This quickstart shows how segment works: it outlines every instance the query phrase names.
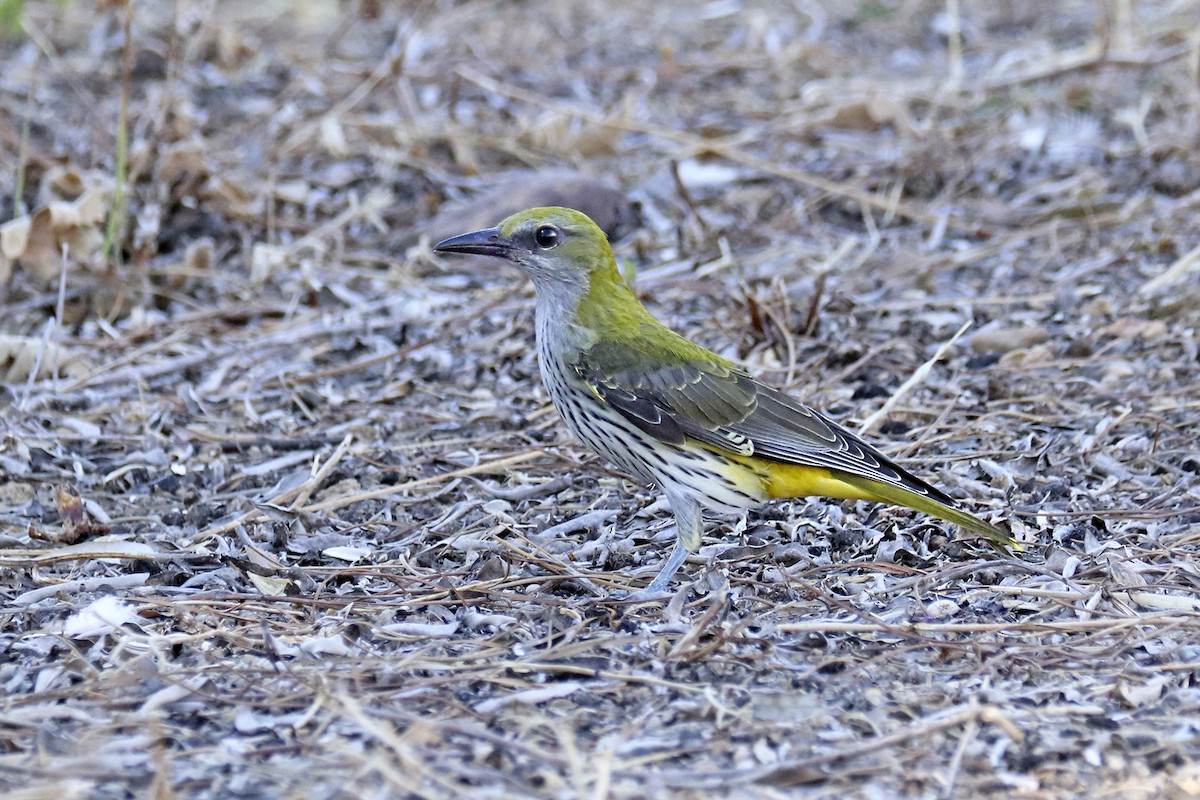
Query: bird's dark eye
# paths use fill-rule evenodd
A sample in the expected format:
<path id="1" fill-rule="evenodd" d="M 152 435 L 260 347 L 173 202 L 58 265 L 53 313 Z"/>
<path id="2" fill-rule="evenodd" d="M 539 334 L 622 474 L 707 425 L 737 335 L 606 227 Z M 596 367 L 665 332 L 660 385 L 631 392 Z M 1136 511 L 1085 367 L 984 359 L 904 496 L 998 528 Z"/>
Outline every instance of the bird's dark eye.
<path id="1" fill-rule="evenodd" d="M 534 240 L 538 247 L 542 249 L 550 249 L 558 245 L 560 241 L 560 233 L 556 227 L 549 225 L 544 225 L 536 229 L 534 236 Z"/>

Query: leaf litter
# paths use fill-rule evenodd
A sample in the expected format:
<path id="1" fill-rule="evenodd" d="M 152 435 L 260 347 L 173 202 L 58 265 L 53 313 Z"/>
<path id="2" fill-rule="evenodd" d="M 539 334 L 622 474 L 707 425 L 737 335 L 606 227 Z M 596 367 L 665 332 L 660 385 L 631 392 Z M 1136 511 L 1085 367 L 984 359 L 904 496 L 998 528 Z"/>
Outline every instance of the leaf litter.
<path id="1" fill-rule="evenodd" d="M 134 4 L 129 209 L 120 267 L 97 260 L 112 195 L 113 146 L 123 62 L 122 3 L 64 15 L 55 3 L 26 3 L 26 34 L 0 42 L 0 170 L 25 169 L 25 196 L 0 184 L 0 370 L 5 382 L 0 420 L 1 786 L 10 796 L 121 797 L 712 797 L 1200 797 L 1198 353 L 1196 4 L 708 3 L 686 12 L 669 4 L 292 4 L 268 3 Z M 1009 522 L 1028 552 L 1000 557 L 905 509 L 798 499 L 713 525 L 678 592 L 662 605 L 623 605 L 612 594 L 643 585 L 671 546 L 666 504 L 566 438 L 537 378 L 530 288 L 501 264 L 437 259 L 429 243 L 548 201 L 578 206 L 602 221 L 643 300 L 674 327 L 855 427 L 872 419 L 874 441 L 986 515 Z"/>

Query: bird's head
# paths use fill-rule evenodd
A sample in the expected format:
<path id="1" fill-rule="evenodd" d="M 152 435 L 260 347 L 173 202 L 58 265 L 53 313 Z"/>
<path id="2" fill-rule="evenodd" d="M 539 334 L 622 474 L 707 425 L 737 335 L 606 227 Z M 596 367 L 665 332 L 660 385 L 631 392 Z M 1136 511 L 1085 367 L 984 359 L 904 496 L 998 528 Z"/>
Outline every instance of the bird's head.
<path id="1" fill-rule="evenodd" d="M 436 251 L 494 256 L 513 262 L 533 280 L 540 296 L 548 292 L 558 295 L 564 292 L 576 297 L 583 296 L 596 281 L 621 281 L 606 234 L 586 215 L 576 210 L 560 207 L 541 207 L 518 212 L 494 227 L 460 235 L 442 241 L 433 246 Z"/>

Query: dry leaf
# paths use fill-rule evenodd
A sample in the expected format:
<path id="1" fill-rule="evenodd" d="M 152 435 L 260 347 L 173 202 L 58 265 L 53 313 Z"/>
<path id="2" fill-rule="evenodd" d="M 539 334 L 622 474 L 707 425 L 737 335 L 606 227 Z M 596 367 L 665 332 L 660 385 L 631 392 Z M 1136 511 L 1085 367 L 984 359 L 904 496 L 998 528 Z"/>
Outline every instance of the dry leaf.
<path id="1" fill-rule="evenodd" d="M 190 271 L 203 271 L 211 269 L 213 257 L 214 243 L 211 237 L 201 237 L 190 243 L 185 251 L 184 266 Z"/>
<path id="2" fill-rule="evenodd" d="M 1153 611 L 1172 611 L 1191 612 L 1200 611 L 1200 600 L 1175 594 L 1162 594 L 1144 591 L 1130 591 L 1126 593 L 1129 598 L 1140 607 Z"/>
<path id="3" fill-rule="evenodd" d="M 344 158 L 350 155 L 350 149 L 348 145 L 343 127 L 337 117 L 332 114 L 327 114 L 322 119 L 320 125 L 320 144 L 328 153 L 336 158 Z"/>
<path id="4" fill-rule="evenodd" d="M 1200 796 L 1200 763 L 1193 762 L 1188 764 L 1182 764 L 1172 770 L 1171 781 L 1181 794 L 1171 796 L 1173 800 L 1189 800 Z"/>
<path id="5" fill-rule="evenodd" d="M 28 244 L 32 222 L 30 216 L 26 215 L 9 221 L 0 226 L 0 250 L 6 258 L 15 259 L 24 253 Z"/>
<path id="6" fill-rule="evenodd" d="M 172 184 L 188 181 L 199 181 L 208 177 L 211 171 L 204 157 L 205 144 L 198 136 L 171 144 L 166 148 L 159 159 L 158 168 L 158 178 Z"/>
<path id="7" fill-rule="evenodd" d="M 219 65 L 226 69 L 234 69 L 241 66 L 258 52 L 259 48 L 255 46 L 244 37 L 243 31 L 232 25 L 221 25 L 217 32 L 217 52 Z"/>
<path id="8" fill-rule="evenodd" d="M 263 207 L 263 197 L 249 191 L 241 182 L 233 180 L 226 176 L 218 174 L 209 177 L 201 187 L 198 193 L 201 200 L 210 205 L 212 211 L 232 217 L 243 219 L 256 219 L 261 215 Z"/>
<path id="9" fill-rule="evenodd" d="M 36 368 L 35 379 L 43 379 L 56 375 L 70 377 L 79 377 L 89 372 L 89 367 L 77 356 L 59 344 L 32 337 L 11 336 L 0 334 L 0 374 L 7 383 L 15 383 L 27 380 Z"/>
<path id="10" fill-rule="evenodd" d="M 1121 698 L 1131 707 L 1141 707 L 1157 701 L 1161 695 L 1167 683 L 1166 678 L 1160 675 L 1152 678 L 1142 683 L 1136 683 L 1123 679 L 1117 681 L 1117 691 Z"/>
<path id="11" fill-rule="evenodd" d="M 46 171 L 40 184 L 38 196 L 40 204 L 46 204 L 53 201 L 65 199 L 72 200 L 80 196 L 89 187 L 89 178 L 72 165 L 55 165 Z"/>
<path id="12" fill-rule="evenodd" d="M 611 155 L 616 153 L 618 144 L 626 130 L 616 125 L 601 125 L 554 111 L 546 111 L 517 138 L 519 142 L 533 148 L 559 154 L 585 157 Z"/>
<path id="13" fill-rule="evenodd" d="M 346 546 L 337 546 L 324 549 L 321 553 L 328 557 L 333 558 L 350 563 L 354 563 L 371 555 L 373 551 L 367 548 Z"/>
<path id="14" fill-rule="evenodd" d="M 246 574 L 250 580 L 263 595 L 270 596 L 283 596 L 297 591 L 293 581 L 289 579 L 263 576 L 250 572 Z"/>
<path id="15" fill-rule="evenodd" d="M 980 353 L 997 352 L 1006 352 L 1026 349 L 1046 341 L 1049 337 L 1049 331 L 1044 327 L 1037 324 L 1027 326 L 997 327 L 979 331 L 971 339 L 972 350 Z"/>
<path id="16" fill-rule="evenodd" d="M 452 154 L 455 163 L 465 175 L 476 175 L 480 172 L 477 158 L 473 144 L 469 137 L 460 131 L 452 129 L 446 132 L 446 140 Z"/>
<path id="17" fill-rule="evenodd" d="M 819 124 L 828 127 L 865 131 L 876 131 L 886 126 L 893 126 L 898 131 L 910 135 L 914 129 L 906 105 L 896 96 L 878 92 L 871 92 L 866 97 L 852 100 L 834 108 Z"/>
<path id="18" fill-rule="evenodd" d="M 1004 367 L 1012 369 L 1025 368 L 1030 368 L 1050 362 L 1054 357 L 1054 353 L 1050 346 L 1042 343 L 1028 348 L 1014 349 L 1007 352 L 1001 357 L 999 364 Z"/>
<path id="19" fill-rule="evenodd" d="M 28 215 L 11 220 L 0 227 L 0 248 L 5 259 L 18 264 L 45 288 L 54 284 L 65 264 L 67 268 L 92 261 L 99 252 L 103 242 L 102 224 L 111 200 L 111 190 L 105 185 L 94 185 L 72 201 L 53 201 L 41 206 Z"/>
<path id="20" fill-rule="evenodd" d="M 154 547 L 143 542 L 119 539 L 86 542 L 52 550 L 33 553 L 26 551 L 19 553 L 12 551 L 0 551 L 0 566 L 11 566 L 30 558 L 41 564 L 52 564 L 65 561 L 97 559 L 129 559 L 136 560 L 153 557 L 158 554 Z"/>
<path id="21" fill-rule="evenodd" d="M 272 188 L 274 197 L 279 201 L 300 205 L 304 204 L 308 199 L 312 190 L 311 186 L 307 181 L 299 179 L 276 182 Z"/>
<path id="22" fill-rule="evenodd" d="M 94 520 L 87 512 L 83 498 L 78 494 L 64 487 L 57 487 L 55 494 L 55 504 L 61 518 L 61 524 L 58 530 L 31 528 L 29 534 L 31 539 L 38 539 L 72 545 L 90 538 L 104 536 L 112 532 L 107 522 Z"/>
<path id="23" fill-rule="evenodd" d="M 165 284 L 168 288 L 178 291 L 187 287 L 198 275 L 211 270 L 214 256 L 214 240 L 210 237 L 201 237 L 189 243 L 185 252 L 182 263 L 169 266 Z"/>
<path id="24" fill-rule="evenodd" d="M 286 247 L 260 242 L 252 245 L 250 279 L 257 285 L 265 284 L 279 270 L 285 267 L 289 262 L 290 249 Z"/>
<path id="25" fill-rule="evenodd" d="M 1129 339 L 1140 338 L 1144 340 L 1155 340 L 1160 339 L 1167 335 L 1169 331 L 1168 325 L 1162 320 L 1149 320 L 1126 316 L 1121 318 L 1106 326 L 1099 331 L 1099 335 L 1110 336 L 1120 339 Z"/>
<path id="26" fill-rule="evenodd" d="M 85 521 L 86 516 L 83 504 L 82 498 L 64 487 L 57 487 L 55 495 L 56 507 L 65 524 L 78 525 Z"/>

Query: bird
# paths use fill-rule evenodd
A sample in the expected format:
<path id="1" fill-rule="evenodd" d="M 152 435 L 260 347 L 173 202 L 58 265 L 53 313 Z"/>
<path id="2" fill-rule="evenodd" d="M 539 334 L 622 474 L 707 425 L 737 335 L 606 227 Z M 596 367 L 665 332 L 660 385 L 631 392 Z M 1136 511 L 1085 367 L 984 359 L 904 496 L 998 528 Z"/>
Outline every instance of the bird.
<path id="1" fill-rule="evenodd" d="M 883 502 L 904 506 L 949 521 L 1002 547 L 1021 548 L 1008 532 L 959 507 L 958 501 L 908 471 L 845 428 L 787 394 L 754 378 L 748 371 L 667 328 L 650 313 L 621 274 L 606 235 L 586 214 L 564 207 L 540 207 L 518 212 L 493 227 L 453 236 L 434 244 L 435 252 L 489 256 L 511 262 L 532 281 L 535 289 L 535 333 L 542 377 L 552 403 L 575 437 L 623 470 L 662 490 L 675 516 L 676 545 L 642 595 L 663 595 L 688 554 L 700 549 L 705 513 L 737 514 L 775 499 L 808 496 Z"/>

